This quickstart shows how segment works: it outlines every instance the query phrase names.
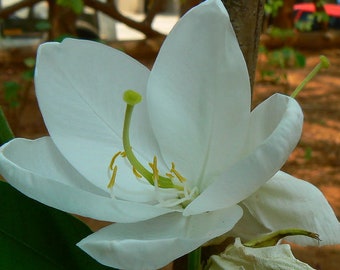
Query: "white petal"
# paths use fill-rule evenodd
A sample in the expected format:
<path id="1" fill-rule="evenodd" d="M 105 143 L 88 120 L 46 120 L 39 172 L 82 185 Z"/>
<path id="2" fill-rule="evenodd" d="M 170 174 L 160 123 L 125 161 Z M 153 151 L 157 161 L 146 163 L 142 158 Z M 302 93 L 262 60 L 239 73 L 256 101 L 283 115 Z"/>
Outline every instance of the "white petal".
<path id="1" fill-rule="evenodd" d="M 199 186 L 202 181 L 209 181 L 213 175 L 219 173 L 237 159 L 241 150 L 246 134 L 245 129 L 247 125 L 250 111 L 250 93 L 249 80 L 246 65 L 227 13 L 221 1 L 209 0 L 192 9 L 178 22 L 165 41 L 160 51 L 150 75 L 147 92 L 148 109 L 150 114 L 151 124 L 161 149 L 164 158 L 168 163 L 175 162 L 178 169 L 190 181 L 195 181 Z"/>
<path id="2" fill-rule="evenodd" d="M 100 188 L 105 189 L 108 182 L 107 173 L 107 168 L 113 155 L 118 151 L 123 149 L 121 140 L 123 123 L 126 103 L 122 100 L 122 93 L 130 88 L 144 95 L 149 74 L 149 70 L 128 56 L 119 51 L 95 42 L 67 39 L 60 43 L 46 43 L 39 47 L 35 82 L 38 100 L 46 125 L 55 144 L 68 161 L 83 175 Z M 136 107 L 131 126 L 131 143 L 135 150 L 150 161 L 157 152 L 158 147 L 155 142 L 149 122 L 144 101 Z M 129 185 L 137 192 L 145 188 L 137 183 L 134 176 L 130 171 L 131 178 L 126 172 L 117 174 L 117 184 L 125 186 Z M 153 154 L 147 155 L 148 148 Z M 123 191 L 119 195 L 124 196 Z M 126 177 L 121 179 L 122 174 Z"/>
<path id="3" fill-rule="evenodd" d="M 232 228 L 243 213 L 240 207 L 236 206 L 231 208 L 189 217 L 184 217 L 179 213 L 174 213 L 162 216 L 148 221 L 131 224 L 114 224 L 104 228 L 82 240 L 78 245 L 90 255 L 101 263 L 105 265 L 121 269 L 138 270 L 158 269 L 166 265 L 175 259 L 199 247 L 207 241 L 224 233 Z"/>
<path id="4" fill-rule="evenodd" d="M 250 197 L 243 202 L 253 216 L 266 227 L 273 231 L 291 228 L 299 228 L 320 234 L 321 245 L 340 244 L 340 225 L 332 209 L 323 195 L 318 189 L 311 184 L 302 180 L 297 179 L 283 172 L 278 172 L 270 181 Z M 306 245 L 317 245 L 319 241 L 305 237 L 300 236 L 298 237 L 289 237 L 289 239 L 299 244 Z"/>
<path id="5" fill-rule="evenodd" d="M 222 270 L 226 269 L 231 270 L 252 270 L 256 269 L 267 270 L 279 269 L 309 270 L 314 270 L 310 266 L 296 259 L 292 253 L 289 245 L 285 244 L 271 247 L 259 248 L 251 248 L 243 246 L 239 239 L 236 239 L 234 245 L 228 247 L 224 252 L 219 255 L 215 255 L 210 258 L 207 269 L 212 270 Z"/>
<path id="6" fill-rule="evenodd" d="M 249 241 L 259 237 L 259 235 L 262 235 L 267 234 L 272 232 L 271 230 L 267 228 L 250 213 L 247 207 L 240 203 L 239 205 L 242 207 L 243 211 L 243 215 L 242 217 L 237 223 L 232 230 L 225 235 L 225 239 L 228 237 L 237 237 L 243 240 L 244 241 Z M 251 224 L 251 226 L 248 225 Z"/>
<path id="7" fill-rule="evenodd" d="M 263 103 L 252 112 L 251 117 L 251 124 L 249 128 L 248 141 L 244 143 L 247 151 L 241 159 L 225 172 L 185 209 L 184 213 L 188 215 L 218 209 L 236 204 L 250 195 L 270 179 L 282 166 L 297 143 L 300 137 L 302 126 L 302 114 L 301 109 L 295 100 L 283 95 L 274 95 Z"/>
<path id="8" fill-rule="evenodd" d="M 49 137 L 45 137 L 38 140 L 32 141 L 21 139 L 15 139 L 3 146 L 0 153 L 0 172 L 9 183 L 24 194 L 40 202 L 55 208 L 68 212 L 96 219 L 117 222 L 134 222 L 151 218 L 170 212 L 170 210 L 159 207 L 155 207 L 151 205 L 113 199 L 108 193 L 101 190 L 89 182 L 74 169 L 62 156 Z"/>

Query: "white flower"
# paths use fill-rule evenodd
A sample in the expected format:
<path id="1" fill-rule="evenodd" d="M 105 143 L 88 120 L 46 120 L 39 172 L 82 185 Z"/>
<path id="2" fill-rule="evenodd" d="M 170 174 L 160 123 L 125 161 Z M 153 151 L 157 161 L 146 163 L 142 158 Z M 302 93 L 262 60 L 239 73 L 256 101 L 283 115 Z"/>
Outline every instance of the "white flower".
<path id="1" fill-rule="evenodd" d="M 321 239 L 320 243 L 310 238 L 302 236 L 291 236 L 285 239 L 301 245 L 331 245 L 340 243 L 340 225 L 332 209 L 323 195 L 316 187 L 309 183 L 296 178 L 281 171 L 280 171 L 257 191 L 239 204 L 245 210 L 242 218 L 228 235 L 242 237 L 243 240 L 249 240 L 263 234 L 289 228 L 297 228 L 306 230 L 317 233 Z"/>
<path id="2" fill-rule="evenodd" d="M 288 244 L 259 248 L 251 248 L 242 245 L 240 239 L 236 239 L 234 245 L 229 246 L 224 252 L 219 255 L 215 255 L 210 258 L 208 265 L 205 269 L 208 270 L 222 270 L 226 269 L 231 270 L 252 270 L 256 269 L 267 270 L 275 270 L 279 269 L 284 270 L 311 270 L 312 268 L 306 264 L 295 259 Z"/>
<path id="3" fill-rule="evenodd" d="M 165 41 L 151 71 L 123 53 L 98 43 L 69 39 L 59 43 L 48 43 L 41 45 L 38 52 L 35 83 L 38 102 L 50 135 L 37 140 L 15 139 L 2 147 L 0 157 L 0 172 L 10 184 L 28 196 L 55 208 L 100 220 L 116 222 L 82 240 L 78 245 L 100 262 L 113 267 L 128 269 L 156 269 L 195 249 L 211 239 L 230 231 L 242 216 L 245 203 L 238 205 L 261 187 L 279 171 L 300 138 L 303 116 L 300 108 L 295 100 L 283 95 L 274 95 L 250 113 L 250 90 L 247 69 L 226 11 L 220 0 L 207 0 L 186 14 L 174 28 Z M 139 92 L 143 98 L 142 102 L 135 105 L 130 124 L 123 114 L 127 106 L 122 97 L 124 92 L 129 89 Z M 123 141 L 123 132 L 129 128 L 130 132 Z M 124 157 L 127 151 L 131 151 L 130 142 L 133 147 L 129 157 Z M 283 208 L 290 209 L 294 204 L 287 203 Z"/>

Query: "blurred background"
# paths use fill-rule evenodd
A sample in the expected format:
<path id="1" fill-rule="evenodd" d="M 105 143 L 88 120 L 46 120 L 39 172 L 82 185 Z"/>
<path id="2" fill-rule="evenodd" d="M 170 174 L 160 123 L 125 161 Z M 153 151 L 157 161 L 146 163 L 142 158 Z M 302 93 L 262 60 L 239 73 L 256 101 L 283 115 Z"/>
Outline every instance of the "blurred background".
<path id="1" fill-rule="evenodd" d="M 317 186 L 325 195 L 339 218 L 340 214 L 340 6 L 339 1 L 316 0 L 312 1 L 274 0 L 263 1 L 263 10 L 258 14 L 262 21 L 258 52 L 253 52 L 257 56 L 252 108 L 273 94 L 278 92 L 289 95 L 318 62 L 320 53 L 330 58 L 331 67 L 321 72 L 305 88 L 297 98 L 304 112 L 305 120 L 301 141 L 285 165 L 283 170 L 297 177 L 307 180 Z M 40 43 L 51 40 L 59 41 L 66 37 L 74 37 L 98 41 L 123 51 L 151 68 L 163 40 L 177 21 L 187 10 L 201 2 L 197 0 L 70 0 L 0 0 L 0 105 L 4 111 L 16 137 L 37 138 L 48 134 L 39 111 L 34 92 L 34 83 L 33 79 L 36 49 Z M 339 270 L 340 246 L 335 247 L 315 248 L 294 247 L 295 255 L 316 269 L 329 270 Z M 99 225 L 93 222 L 93 228 Z"/>

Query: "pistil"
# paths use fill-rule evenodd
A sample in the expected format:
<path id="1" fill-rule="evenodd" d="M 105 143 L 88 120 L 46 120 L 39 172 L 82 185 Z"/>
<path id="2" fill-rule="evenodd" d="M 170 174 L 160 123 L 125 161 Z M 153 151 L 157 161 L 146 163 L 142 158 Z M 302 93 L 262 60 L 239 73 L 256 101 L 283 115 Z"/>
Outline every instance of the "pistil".
<path id="1" fill-rule="evenodd" d="M 122 138 L 124 151 L 119 151 L 113 156 L 108 168 L 110 181 L 107 187 L 112 191 L 116 177 L 118 168 L 115 164 L 115 160 L 120 156 L 127 159 L 131 165 L 133 174 L 138 178 L 145 178 L 149 183 L 155 187 L 156 198 L 158 201 L 160 206 L 167 207 L 175 207 L 180 206 L 185 208 L 199 193 L 197 188 L 189 189 L 188 184 L 185 177 L 176 170 L 174 162 L 171 165 L 171 170 L 163 176 L 159 174 L 157 158 L 155 155 L 152 162 L 148 163 L 152 171 L 150 171 L 141 164 L 134 154 L 130 143 L 129 134 L 132 115 L 134 106 L 142 101 L 142 96 L 138 93 L 132 90 L 127 90 L 123 96 L 123 100 L 127 103 L 124 122 Z M 177 196 L 170 199 L 163 199 L 161 195 L 162 191 L 159 189 L 172 189 L 176 191 Z"/>
<path id="2" fill-rule="evenodd" d="M 129 132 L 132 114 L 135 105 L 142 101 L 142 98 L 140 94 L 132 90 L 129 90 L 124 93 L 123 98 L 127 105 L 125 113 L 125 117 L 123 131 L 123 145 L 126 156 L 130 163 L 137 172 L 141 175 L 152 185 L 154 185 L 153 173 L 152 173 L 141 164 L 135 156 L 130 145 Z M 159 187 L 166 188 L 181 188 L 178 186 L 174 185 L 172 181 L 168 177 L 159 176 L 158 183 Z"/>

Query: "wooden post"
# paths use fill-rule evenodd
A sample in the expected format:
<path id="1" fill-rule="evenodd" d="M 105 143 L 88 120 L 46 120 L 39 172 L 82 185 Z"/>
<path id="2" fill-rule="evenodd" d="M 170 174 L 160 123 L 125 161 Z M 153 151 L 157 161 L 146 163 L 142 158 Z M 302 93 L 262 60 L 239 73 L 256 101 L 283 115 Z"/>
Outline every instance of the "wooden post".
<path id="1" fill-rule="evenodd" d="M 258 47 L 262 26 L 263 15 L 264 9 L 264 0 L 222 0 L 229 13 L 233 27 L 237 36 L 240 46 L 247 64 L 250 79 L 251 87 L 253 87 L 254 83 L 256 67 Z"/>

